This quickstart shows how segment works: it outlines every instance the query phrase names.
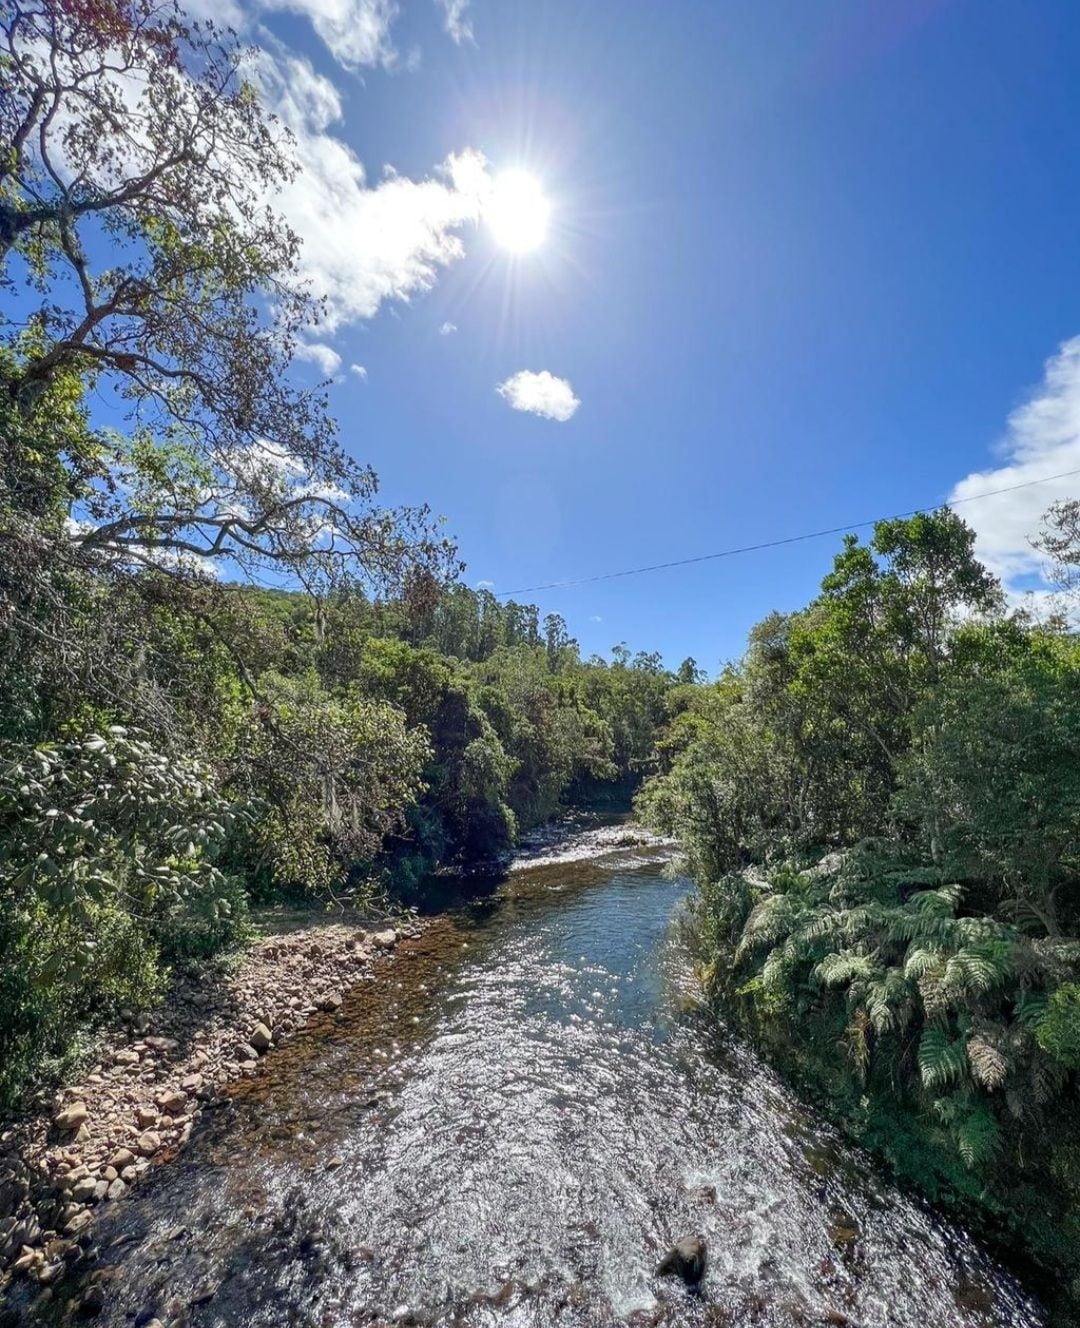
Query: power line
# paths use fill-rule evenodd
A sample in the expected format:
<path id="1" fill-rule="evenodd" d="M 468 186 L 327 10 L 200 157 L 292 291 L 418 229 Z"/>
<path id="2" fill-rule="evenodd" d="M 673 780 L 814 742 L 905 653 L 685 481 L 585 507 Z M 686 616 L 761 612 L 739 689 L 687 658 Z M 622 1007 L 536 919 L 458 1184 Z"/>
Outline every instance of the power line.
<path id="1" fill-rule="evenodd" d="M 496 598 L 505 598 L 621 578 L 696 564 L 807 541 L 876 525 L 879 521 L 903 519 L 1008 493 L 1057 480 L 1080 475 L 1080 468 L 960 498 L 950 503 L 938 503 L 886 516 L 840 525 L 834 527 L 677 560 L 617 571 L 544 583 L 516 590 L 497 593 Z"/>

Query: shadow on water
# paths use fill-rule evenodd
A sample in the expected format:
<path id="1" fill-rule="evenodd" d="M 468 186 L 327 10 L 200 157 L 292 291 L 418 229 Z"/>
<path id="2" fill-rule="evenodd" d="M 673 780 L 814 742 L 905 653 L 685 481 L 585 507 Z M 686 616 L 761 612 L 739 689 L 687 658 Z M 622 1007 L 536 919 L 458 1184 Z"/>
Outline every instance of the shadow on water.
<path id="1" fill-rule="evenodd" d="M 495 1325 L 719 1324 L 1022 1325 L 1041 1323 L 1038 1307 L 968 1238 L 888 1186 L 700 1008 L 688 964 L 671 928 L 689 885 L 664 873 L 665 851 L 610 828 L 584 832 L 557 851 L 540 844 L 529 864 L 403 946 L 389 980 L 353 989 L 337 1017 L 323 1017 L 212 1113 L 181 1158 L 102 1219 L 99 1245 L 111 1281 L 102 1323 L 136 1326 L 154 1315 L 200 1326 Z M 709 1266 L 699 1296 L 654 1277 L 654 1266 L 673 1240 L 697 1231 L 708 1240 Z"/>

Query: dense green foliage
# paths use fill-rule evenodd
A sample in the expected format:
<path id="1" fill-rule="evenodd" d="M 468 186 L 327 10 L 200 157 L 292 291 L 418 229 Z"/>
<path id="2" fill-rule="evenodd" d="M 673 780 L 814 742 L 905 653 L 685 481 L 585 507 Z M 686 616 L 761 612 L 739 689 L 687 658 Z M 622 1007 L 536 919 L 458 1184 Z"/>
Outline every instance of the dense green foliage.
<path id="1" fill-rule="evenodd" d="M 1080 1308 L 1080 1113 L 1076 1108 L 1080 1040 L 1080 642 L 1065 632 L 1004 615 L 998 588 L 972 555 L 972 533 L 958 517 L 944 513 L 879 524 L 868 547 L 849 537 L 817 599 L 802 612 L 769 618 L 753 632 L 748 654 L 711 685 L 678 692 L 680 711 L 662 740 L 665 769 L 640 795 L 640 808 L 656 825 L 679 836 L 700 886 L 698 918 L 703 969 L 717 997 L 776 1059 L 906 1178 L 1026 1251 L 1045 1268 L 1067 1318 Z"/>
<path id="2" fill-rule="evenodd" d="M 407 894 L 431 867 L 490 860 L 569 799 L 640 780 L 674 679 L 650 656 L 583 663 L 561 620 L 457 585 L 457 554 L 427 510 L 378 507 L 376 477 L 339 448 L 323 392 L 297 390 L 288 371 L 295 345 L 321 318 L 296 278 L 297 239 L 265 203 L 296 170 L 288 136 L 263 110 L 236 42 L 152 0 L 103 0 L 91 6 L 15 0 L 0 14 L 0 291 L 0 939 L 0 1106 L 9 1105 L 72 1052 L 95 1022 L 155 998 L 169 965 L 207 956 L 244 938 L 249 902 L 290 896 L 325 903 Z"/>

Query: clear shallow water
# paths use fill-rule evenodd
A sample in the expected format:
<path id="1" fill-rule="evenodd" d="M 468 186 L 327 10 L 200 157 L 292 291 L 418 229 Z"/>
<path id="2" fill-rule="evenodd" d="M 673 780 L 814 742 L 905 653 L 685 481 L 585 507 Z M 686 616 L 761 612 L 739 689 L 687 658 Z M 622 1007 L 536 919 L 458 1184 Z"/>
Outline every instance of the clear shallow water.
<path id="1" fill-rule="evenodd" d="M 883 1184 L 745 1050 L 729 1042 L 700 1008 L 672 924 L 689 886 L 665 878 L 661 850 L 610 845 L 591 860 L 580 842 L 519 871 L 486 903 L 438 921 L 402 953 L 390 984 L 349 995 L 342 1014 L 271 1058 L 261 1079 L 242 1084 L 179 1160 L 102 1222 L 103 1261 L 114 1269 L 104 1322 L 120 1325 L 184 1308 L 192 1325 L 460 1325 L 757 1324 L 961 1325 L 1041 1323 L 1038 1311 L 968 1238 Z M 709 1267 L 700 1297 L 651 1274 L 672 1241 L 693 1231 L 708 1239 Z"/>

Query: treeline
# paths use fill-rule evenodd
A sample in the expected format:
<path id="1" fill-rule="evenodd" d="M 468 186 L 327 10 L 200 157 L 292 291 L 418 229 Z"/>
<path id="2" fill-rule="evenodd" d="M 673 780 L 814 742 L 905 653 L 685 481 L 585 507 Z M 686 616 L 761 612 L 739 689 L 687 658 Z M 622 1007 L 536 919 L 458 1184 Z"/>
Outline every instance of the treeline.
<path id="1" fill-rule="evenodd" d="M 671 678 L 653 655 L 583 663 L 560 620 L 462 588 L 456 550 L 426 507 L 388 509 L 379 503 L 377 477 L 341 447 L 325 391 L 296 385 L 292 357 L 325 317 L 299 273 L 300 240 L 272 209 L 275 192 L 304 166 L 289 135 L 262 106 L 253 63 L 234 39 L 158 0 L 101 0 L 90 6 L 14 0 L 0 12 L 0 447 L 0 1107 L 8 1107 L 62 1063 L 96 1022 L 155 999 L 170 963 L 208 955 L 243 938 L 249 902 L 289 896 L 321 901 L 409 892 L 432 866 L 493 857 L 569 798 L 635 782 L 645 770 Z"/>
<path id="2" fill-rule="evenodd" d="M 560 620 L 456 586 L 414 614 L 406 602 L 372 603 L 356 590 L 318 602 L 306 593 L 184 585 L 145 569 L 130 581 L 68 571 L 42 579 L 38 595 L 5 630 L 0 692 L 0 1088 L 8 1105 L 79 1046 L 80 1036 L 124 1006 L 142 1007 L 156 998 L 172 963 L 205 957 L 245 939 L 250 902 L 381 904 L 412 900 L 421 879 L 438 865 L 489 863 L 565 804 L 613 793 L 625 799 L 650 767 L 656 731 L 666 716 L 666 697 L 678 680 L 652 655 L 583 662 Z M 464 630 L 479 641 L 470 659 L 448 652 Z"/>
<path id="3" fill-rule="evenodd" d="M 850 536 L 815 600 L 801 612 L 771 615 L 753 630 L 746 656 L 712 684 L 679 693 L 681 710 L 662 739 L 664 770 L 639 796 L 640 810 L 658 827 L 678 835 L 700 886 L 697 920 L 702 971 L 723 1008 L 858 1139 L 885 1157 L 898 1174 L 1040 1265 L 1060 1323 L 1077 1322 L 1080 1303 L 1080 643 L 1061 619 L 1041 626 L 1005 609 L 999 586 L 973 556 L 973 534 L 958 517 L 946 512 L 878 524 L 869 546 Z M 1042 542 L 1067 588 L 1080 562 L 1080 505 L 1052 508 Z"/>

